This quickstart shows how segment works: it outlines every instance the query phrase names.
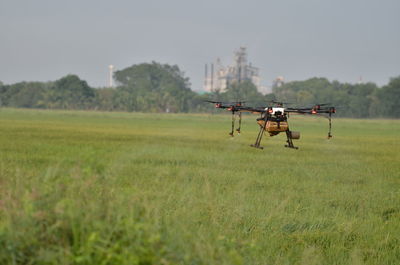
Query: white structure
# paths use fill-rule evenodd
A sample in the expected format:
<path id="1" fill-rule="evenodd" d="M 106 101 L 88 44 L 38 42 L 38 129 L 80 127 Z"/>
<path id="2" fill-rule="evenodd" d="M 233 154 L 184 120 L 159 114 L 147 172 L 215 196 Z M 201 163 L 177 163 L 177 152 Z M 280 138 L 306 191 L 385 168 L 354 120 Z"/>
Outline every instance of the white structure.
<path id="1" fill-rule="evenodd" d="M 253 66 L 247 62 L 247 55 L 245 47 L 241 47 L 234 55 L 234 64 L 231 66 L 224 67 L 218 57 L 215 66 L 216 66 L 214 70 L 214 64 L 211 64 L 211 68 L 210 77 L 208 74 L 208 64 L 205 68 L 205 73 L 204 90 L 208 92 L 214 91 L 218 91 L 223 92 L 229 84 L 238 83 L 245 81 L 250 81 L 256 86 L 259 91 L 262 91 L 263 89 L 260 85 L 259 69 Z"/>
<path id="2" fill-rule="evenodd" d="M 277 76 L 273 82 L 273 86 L 274 88 L 283 86 L 285 83 L 284 77 L 282 76 L 278 76 L 278 78 Z"/>
<path id="3" fill-rule="evenodd" d="M 109 65 L 109 70 L 108 83 L 108 87 L 113 87 L 113 79 L 114 67 L 113 65 Z"/>

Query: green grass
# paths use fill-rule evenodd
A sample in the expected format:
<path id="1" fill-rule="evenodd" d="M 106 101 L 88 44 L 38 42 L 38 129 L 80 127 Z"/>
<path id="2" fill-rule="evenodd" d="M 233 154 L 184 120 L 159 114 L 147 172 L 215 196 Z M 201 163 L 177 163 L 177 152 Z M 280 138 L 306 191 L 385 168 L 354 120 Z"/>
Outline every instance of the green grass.
<path id="1" fill-rule="evenodd" d="M 301 131 L 301 139 L 295 142 L 299 150 L 284 148 L 285 136 L 265 137 L 262 143 L 264 150 L 258 150 L 248 146 L 254 142 L 258 129 L 254 116 L 246 116 L 241 136 L 229 138 L 230 115 L 198 115 L 119 113 L 0 109 L 0 264 L 380 264 L 400 264 L 400 120 L 365 120 L 335 119 L 333 125 L 333 139 L 327 141 L 327 119 L 311 117 L 290 117 L 292 130 Z"/>

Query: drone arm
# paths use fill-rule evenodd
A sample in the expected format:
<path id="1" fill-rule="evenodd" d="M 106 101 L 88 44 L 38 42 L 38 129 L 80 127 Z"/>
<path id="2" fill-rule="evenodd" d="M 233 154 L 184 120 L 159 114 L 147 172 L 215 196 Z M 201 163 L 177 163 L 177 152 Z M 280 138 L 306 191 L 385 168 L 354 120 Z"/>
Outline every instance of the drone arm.
<path id="1" fill-rule="evenodd" d="M 319 107 L 319 109 L 311 108 L 290 108 L 286 109 L 286 111 L 289 115 L 289 113 L 300 114 L 306 114 L 322 116 L 326 117 L 326 116 L 322 114 L 328 114 L 329 126 L 328 135 L 328 139 L 332 138 L 332 113 L 336 113 L 334 112 L 336 111 L 334 107 L 324 108 Z"/>
<path id="2" fill-rule="evenodd" d="M 286 111 L 284 112 L 295 114 L 311 114 L 310 110 L 311 111 L 312 110 L 306 109 L 299 109 L 289 108 L 284 110 Z"/>

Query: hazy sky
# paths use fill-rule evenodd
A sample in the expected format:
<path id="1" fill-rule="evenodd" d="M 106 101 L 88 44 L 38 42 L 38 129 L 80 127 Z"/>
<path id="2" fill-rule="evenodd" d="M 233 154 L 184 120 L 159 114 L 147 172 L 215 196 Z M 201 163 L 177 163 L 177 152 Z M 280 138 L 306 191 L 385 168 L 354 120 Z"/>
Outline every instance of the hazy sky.
<path id="1" fill-rule="evenodd" d="M 232 63 L 233 51 L 242 46 L 247 46 L 250 61 L 261 70 L 262 84 L 269 86 L 276 76 L 281 75 L 287 80 L 302 80 L 316 76 L 344 82 L 357 82 L 360 75 L 366 81 L 376 82 L 380 85 L 388 83 L 389 78 L 400 75 L 400 0 L 249 0 L 245 1 L 211 0 L 148 0 L 144 1 L 130 0 L 67 0 L 0 0 L 0 81 L 7 83 L 23 81 L 42 81 L 55 80 L 69 73 L 76 74 L 93 86 L 105 86 L 107 78 L 108 64 L 114 64 L 117 70 L 139 63 L 153 61 L 178 65 L 192 81 L 192 89 L 201 91 L 203 83 L 204 64 L 220 57 L 224 65 Z"/>

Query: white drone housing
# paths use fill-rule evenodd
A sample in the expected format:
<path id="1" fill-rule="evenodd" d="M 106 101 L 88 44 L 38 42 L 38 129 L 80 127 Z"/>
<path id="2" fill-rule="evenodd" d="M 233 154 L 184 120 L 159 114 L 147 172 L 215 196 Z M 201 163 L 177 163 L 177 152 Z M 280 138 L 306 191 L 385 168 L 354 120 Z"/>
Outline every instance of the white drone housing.
<path id="1" fill-rule="evenodd" d="M 272 113 L 271 111 L 269 112 L 272 116 L 273 115 L 277 112 L 279 111 L 282 115 L 284 112 L 285 108 L 279 107 L 272 107 Z M 264 109 L 268 111 L 269 108 Z"/>

